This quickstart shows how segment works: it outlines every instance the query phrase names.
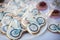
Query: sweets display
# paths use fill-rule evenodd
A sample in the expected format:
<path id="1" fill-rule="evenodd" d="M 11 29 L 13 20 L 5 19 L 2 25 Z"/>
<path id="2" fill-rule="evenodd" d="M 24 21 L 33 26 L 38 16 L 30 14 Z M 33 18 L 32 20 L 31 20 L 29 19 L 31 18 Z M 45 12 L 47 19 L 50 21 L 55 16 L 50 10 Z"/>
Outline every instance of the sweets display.
<path id="1" fill-rule="evenodd" d="M 46 2 L 46 1 L 40 1 L 40 0 L 9 0 L 9 2 L 8 3 L 4 3 L 6 0 L 0 0 L 0 4 L 1 4 L 0 6 L 1 8 L 0 9 L 1 11 L 0 11 L 0 32 L 1 32 L 1 34 L 3 34 L 7 36 L 7 38 L 9 38 L 10 40 L 19 40 L 19 39 L 22 40 L 23 38 L 25 40 L 29 39 L 29 38 L 31 38 L 41 35 L 48 29 L 50 32 L 53 32 L 53 33 L 60 33 L 60 23 L 57 22 L 57 20 L 54 19 L 54 18 L 58 18 L 59 19 L 60 18 L 60 10 L 58 9 L 59 7 L 58 6 L 59 6 L 59 4 L 58 5 L 56 4 L 56 7 L 58 7 L 58 8 L 52 8 L 52 6 L 51 5 L 55 6 L 53 5 L 56 0 L 53 3 L 51 3 L 51 5 L 49 4 L 49 2 Z M 45 11 L 48 10 L 48 12 L 43 12 Z M 49 4 L 50 6 L 47 5 Z M 45 14 L 47 13 L 48 15 Z M 51 10 L 53 10 L 52 12 Z M 3 5 L 1 6 L 1 5 Z M 41 12 L 41 11 L 43 11 Z M 58 0 L 57 0 L 58 1 Z M 58 2 L 59 3 L 59 2 Z M 2 4 L 1 3 L 2 3 Z M 48 3 L 48 4 L 47 4 Z M 52 22 L 51 21 L 52 21 Z"/>

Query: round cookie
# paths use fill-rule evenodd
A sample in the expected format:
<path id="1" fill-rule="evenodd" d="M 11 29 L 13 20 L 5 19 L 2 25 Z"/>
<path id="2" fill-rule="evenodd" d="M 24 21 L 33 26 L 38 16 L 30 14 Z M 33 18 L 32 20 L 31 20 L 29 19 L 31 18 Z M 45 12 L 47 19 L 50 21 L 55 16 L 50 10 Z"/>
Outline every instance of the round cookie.
<path id="1" fill-rule="evenodd" d="M 54 24 L 49 24 L 51 25 L 47 28 L 52 32 L 57 33 L 60 33 L 60 29 L 59 25 Z"/>
<path id="2" fill-rule="evenodd" d="M 23 27 L 22 29 L 22 24 L 20 22 L 13 18 L 8 28 L 7 33 L 7 37 L 11 39 L 15 39 L 13 40 L 20 38 L 21 38 L 22 34 L 24 31 Z"/>
<path id="3" fill-rule="evenodd" d="M 27 31 L 31 34 L 37 34 L 40 30 L 39 26 L 33 23 L 32 23 L 27 27 Z"/>
<path id="4" fill-rule="evenodd" d="M 57 25 L 53 24 L 49 24 L 51 25 L 48 27 L 49 30 L 53 32 L 57 32 Z"/>
<path id="5" fill-rule="evenodd" d="M 51 18 L 49 18 L 48 23 L 47 27 L 48 25 L 48 30 L 54 33 L 60 33 L 59 30 L 60 32 L 60 25 L 55 19 Z M 52 21 L 54 22 L 51 22 Z"/>
<path id="6" fill-rule="evenodd" d="M 19 9 L 16 11 L 16 16 L 22 17 L 24 15 L 28 8 L 24 7 L 25 8 Z"/>

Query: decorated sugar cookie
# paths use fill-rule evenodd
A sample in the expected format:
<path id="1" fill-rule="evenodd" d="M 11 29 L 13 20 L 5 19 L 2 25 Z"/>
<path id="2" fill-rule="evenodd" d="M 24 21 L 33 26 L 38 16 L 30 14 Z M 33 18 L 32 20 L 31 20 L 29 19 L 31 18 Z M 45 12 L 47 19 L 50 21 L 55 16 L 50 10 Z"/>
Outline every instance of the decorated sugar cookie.
<path id="1" fill-rule="evenodd" d="M 1 23 L 2 23 L 1 27 L 1 31 L 2 33 L 6 33 L 9 25 L 12 19 L 12 17 L 10 16 L 5 15 L 2 20 Z"/>
<path id="2" fill-rule="evenodd" d="M 19 0 L 12 0 L 8 3 L 7 8 L 7 12 L 9 9 L 9 12 L 14 11 L 14 12 L 20 9 L 26 8 L 27 6 L 28 5 L 23 2 Z"/>
<path id="3" fill-rule="evenodd" d="M 48 25 L 48 30 L 54 33 L 60 33 L 59 30 L 60 32 L 60 24 L 57 22 L 58 21 L 52 18 L 49 18 L 48 20 L 48 24 L 47 27 Z M 53 22 L 50 22 L 51 21 Z"/>
<path id="4" fill-rule="evenodd" d="M 2 20 L 6 14 L 10 13 L 8 12 L 4 12 L 6 11 L 1 10 L 0 15 L 0 20 Z"/>
<path id="5" fill-rule="evenodd" d="M 31 34 L 35 34 L 39 32 L 42 26 L 43 27 L 45 24 L 45 20 L 46 19 L 40 18 L 35 21 L 38 23 L 33 23 L 33 22 L 28 25 L 30 26 L 27 26 L 28 33 L 29 31 Z M 39 20 L 40 20 L 40 21 L 39 22 Z"/>
<path id="6" fill-rule="evenodd" d="M 48 29 L 52 31 L 53 32 L 57 32 L 57 25 L 53 24 L 51 24 Z"/>
<path id="7" fill-rule="evenodd" d="M 50 31 L 57 33 L 57 32 L 60 33 L 60 26 L 55 24 L 50 24 L 48 28 Z"/>
<path id="8" fill-rule="evenodd" d="M 13 19 L 10 24 L 8 28 L 7 33 L 8 38 L 12 39 L 16 39 L 21 38 L 22 34 L 25 30 L 22 28 L 22 24 L 20 22 L 13 18 Z"/>
<path id="9" fill-rule="evenodd" d="M 27 31 L 31 34 L 35 34 L 39 32 L 41 28 L 42 27 L 46 24 L 45 20 L 46 21 L 45 19 L 47 18 L 43 17 L 43 15 L 41 15 L 41 13 L 35 8 L 33 7 L 35 6 L 30 6 L 31 10 L 30 8 L 23 16 L 23 18 L 21 22 L 25 27 L 26 29 L 27 27 Z"/>

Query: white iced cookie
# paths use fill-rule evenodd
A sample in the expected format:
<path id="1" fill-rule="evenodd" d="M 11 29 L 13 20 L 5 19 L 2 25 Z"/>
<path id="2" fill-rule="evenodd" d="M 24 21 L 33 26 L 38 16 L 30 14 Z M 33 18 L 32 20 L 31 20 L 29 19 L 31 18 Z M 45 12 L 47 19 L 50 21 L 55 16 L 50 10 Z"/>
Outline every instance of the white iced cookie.
<path id="1" fill-rule="evenodd" d="M 6 14 L 10 14 L 11 13 L 5 10 L 0 10 L 0 23 L 2 19 L 3 19 Z"/>
<path id="2" fill-rule="evenodd" d="M 40 28 L 35 24 L 33 23 L 31 23 L 28 27 L 27 29 L 29 33 L 33 33 L 34 34 L 38 32 Z"/>
<path id="3" fill-rule="evenodd" d="M 22 20 L 22 24 L 25 26 L 28 22 L 28 21 L 29 20 L 25 21 L 27 18 L 31 18 L 32 20 L 33 16 L 34 16 L 38 14 L 40 14 L 38 10 L 36 8 L 35 9 L 33 5 L 29 5 L 29 7 L 27 11 L 25 13 L 22 18 L 24 18 Z M 24 25 L 24 24 L 25 24 L 25 25 Z"/>
<path id="4" fill-rule="evenodd" d="M 30 23 L 27 27 L 28 32 L 30 32 L 32 34 L 38 33 L 40 30 L 45 24 L 45 19 L 42 17 L 37 17 L 36 15 L 35 19 L 31 19 L 34 21 L 32 22 L 33 21 L 29 21 Z"/>
<path id="5" fill-rule="evenodd" d="M 21 38 L 23 31 L 24 33 L 24 28 L 23 30 L 21 23 L 15 19 L 13 19 L 10 24 L 7 31 L 7 37 L 11 39 L 15 39 L 13 40 L 20 38 Z"/>
<path id="6" fill-rule="evenodd" d="M 51 24 L 48 28 L 49 30 L 53 32 L 57 32 L 57 25 L 55 24 Z"/>
<path id="7" fill-rule="evenodd" d="M 12 17 L 8 16 L 4 16 L 1 22 L 2 24 L 0 28 L 1 28 L 1 32 L 5 34 L 6 34 L 8 27 L 12 19 Z"/>
<path id="8" fill-rule="evenodd" d="M 0 12 L 0 21 L 1 21 L 6 13 L 6 11 L 5 13 L 2 9 Z"/>
<path id="9" fill-rule="evenodd" d="M 50 24 L 48 28 L 51 32 L 60 33 L 60 26 L 55 24 Z"/>
<path id="10" fill-rule="evenodd" d="M 7 10 L 8 12 L 11 12 L 13 14 L 17 16 L 22 17 L 27 10 L 28 8 L 28 5 L 23 2 L 21 0 L 12 0 L 8 3 Z M 9 11 L 8 10 L 9 10 Z"/>
<path id="11" fill-rule="evenodd" d="M 14 11 L 14 12 L 19 9 L 22 9 L 28 6 L 20 0 L 12 0 L 8 3 L 7 8 L 7 12 L 9 9 L 9 12 Z"/>
<path id="12" fill-rule="evenodd" d="M 45 19 L 45 17 L 42 17 L 45 15 L 41 15 L 39 11 L 35 8 L 32 7 L 32 8 L 27 11 L 26 14 L 23 15 L 23 18 L 21 23 L 22 23 L 30 34 L 36 34 L 40 31 L 41 27 L 42 27 L 46 24 Z"/>
<path id="13" fill-rule="evenodd" d="M 55 19 L 49 18 L 48 23 L 48 30 L 54 33 L 60 33 L 60 25 Z M 52 22 L 51 23 L 51 21 L 52 21 Z"/>
<path id="14" fill-rule="evenodd" d="M 24 15 L 28 8 L 24 7 L 25 8 L 19 9 L 17 10 L 16 13 L 17 16 L 22 17 Z"/>

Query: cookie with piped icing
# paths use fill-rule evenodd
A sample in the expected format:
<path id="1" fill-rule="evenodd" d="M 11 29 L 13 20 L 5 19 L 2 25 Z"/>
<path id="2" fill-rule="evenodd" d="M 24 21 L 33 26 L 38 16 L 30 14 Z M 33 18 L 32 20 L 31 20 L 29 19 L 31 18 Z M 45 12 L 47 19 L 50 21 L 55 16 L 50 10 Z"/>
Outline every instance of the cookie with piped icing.
<path id="1" fill-rule="evenodd" d="M 60 33 L 59 30 L 60 32 L 60 25 L 55 19 L 51 18 L 49 18 L 48 23 L 48 30 L 54 33 Z M 49 22 L 52 21 L 54 22 Z"/>
<path id="2" fill-rule="evenodd" d="M 54 24 L 50 24 L 48 28 L 51 32 L 58 33 L 60 33 L 60 29 L 59 25 Z"/>
<path id="3" fill-rule="evenodd" d="M 30 7 L 27 12 L 23 15 L 23 18 L 21 22 L 25 27 L 26 29 L 27 27 L 27 31 L 32 34 L 35 34 L 39 32 L 40 28 L 44 26 L 46 23 L 46 17 L 47 16 L 43 17 L 45 15 L 43 15 L 35 8 L 33 7 L 35 6 L 30 6 Z M 30 10 L 30 8 L 31 8 L 31 9 Z"/>
<path id="4" fill-rule="evenodd" d="M 12 19 L 12 17 L 10 16 L 4 16 L 1 22 L 1 24 L 2 24 L 0 28 L 1 28 L 1 32 L 5 34 L 6 34 L 8 27 Z"/>
<path id="5" fill-rule="evenodd" d="M 22 34 L 25 30 L 22 28 L 22 24 L 20 22 L 13 18 L 13 19 L 10 24 L 8 28 L 7 33 L 6 33 L 8 38 L 12 39 L 16 39 L 21 38 Z"/>

